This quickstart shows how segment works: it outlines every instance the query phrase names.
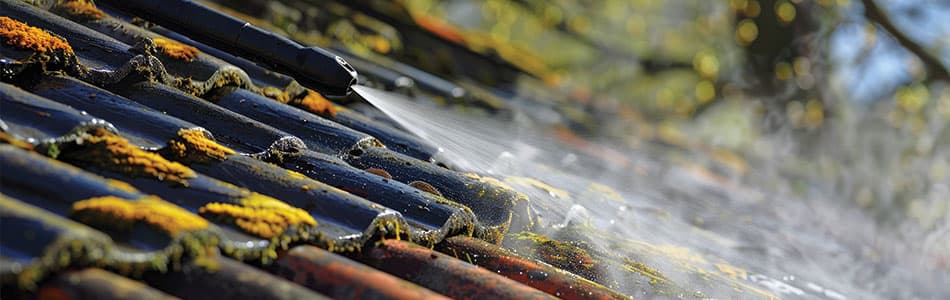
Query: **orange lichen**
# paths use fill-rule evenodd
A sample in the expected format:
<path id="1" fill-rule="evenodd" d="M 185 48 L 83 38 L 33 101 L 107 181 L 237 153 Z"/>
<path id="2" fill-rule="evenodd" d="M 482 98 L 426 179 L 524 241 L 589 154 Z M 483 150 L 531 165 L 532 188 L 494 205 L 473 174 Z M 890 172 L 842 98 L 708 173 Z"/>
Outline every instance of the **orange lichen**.
<path id="1" fill-rule="evenodd" d="M 79 162 L 95 166 L 102 169 L 116 172 L 134 177 L 148 177 L 163 181 L 172 182 L 187 186 L 187 179 L 196 177 L 195 172 L 181 164 L 169 161 L 157 154 L 143 150 L 134 145 L 130 144 L 128 140 L 106 130 L 100 128 L 84 134 L 73 141 L 74 145 L 68 145 L 70 149 L 64 148 L 58 158 L 67 161 Z"/>
<path id="2" fill-rule="evenodd" d="M 98 20 L 107 17 L 108 15 L 96 7 L 91 1 L 77 0 L 70 0 L 57 4 L 55 8 L 61 10 L 67 14 L 77 17 L 84 20 Z"/>
<path id="3" fill-rule="evenodd" d="M 441 192 L 436 188 L 430 184 L 426 182 L 422 181 L 414 181 L 407 184 L 413 187 L 422 191 L 426 192 L 439 196 L 443 196 Z"/>
<path id="4" fill-rule="evenodd" d="M 376 168 L 368 168 L 363 171 L 388 179 L 392 179 L 393 177 L 386 171 L 382 169 Z"/>
<path id="5" fill-rule="evenodd" d="M 225 146 L 219 144 L 205 134 L 205 131 L 198 129 L 182 129 L 177 132 L 178 137 L 169 141 L 165 152 L 181 161 L 188 163 L 205 163 L 216 160 L 221 161 L 225 160 L 228 156 L 236 153 L 235 151 Z"/>
<path id="6" fill-rule="evenodd" d="M 173 236 L 177 236 L 181 231 L 191 231 L 205 229 L 210 225 L 208 221 L 181 208 L 154 196 L 147 196 L 134 201 L 113 196 L 103 196 L 80 201 L 73 204 L 73 214 L 82 221 L 111 226 L 117 226 L 128 231 L 136 222 L 143 222 L 153 226 Z"/>
<path id="7" fill-rule="evenodd" d="M 158 49 L 167 56 L 176 59 L 189 62 L 197 58 L 199 51 L 198 49 L 192 46 L 186 45 L 174 40 L 163 38 L 153 38 L 152 40 Z"/>
<path id="8" fill-rule="evenodd" d="M 317 223 L 310 214 L 303 210 L 289 205 L 279 200 L 261 194 L 254 193 L 241 200 L 240 204 L 220 203 L 211 203 L 199 208 L 199 214 L 221 216 L 232 218 L 236 226 L 250 233 L 266 238 L 273 238 L 285 232 L 290 226 L 316 226 Z"/>
<path id="9" fill-rule="evenodd" d="M 0 16 L 0 36 L 5 44 L 23 49 L 27 49 L 39 52 L 47 52 L 56 50 L 60 50 L 71 55 L 73 50 L 67 41 L 44 30 L 5 16 Z"/>
<path id="10" fill-rule="evenodd" d="M 465 44 L 465 39 L 459 28 L 437 17 L 426 14 L 417 14 L 412 16 L 417 25 L 442 38 L 459 44 Z"/>
<path id="11" fill-rule="evenodd" d="M 334 104 L 315 91 L 309 90 L 303 96 L 293 100 L 289 103 L 291 104 L 308 111 L 322 116 L 331 117 L 335 116 L 336 110 Z"/>
<path id="12" fill-rule="evenodd" d="M 0 131 L 0 144 L 9 144 L 15 147 L 26 150 L 33 150 L 34 146 L 30 143 L 19 139 L 5 132 Z"/>
<path id="13" fill-rule="evenodd" d="M 259 93 L 266 97 L 271 98 L 279 102 L 283 103 L 287 103 L 291 100 L 291 96 L 285 91 L 274 87 L 268 86 L 260 90 Z"/>

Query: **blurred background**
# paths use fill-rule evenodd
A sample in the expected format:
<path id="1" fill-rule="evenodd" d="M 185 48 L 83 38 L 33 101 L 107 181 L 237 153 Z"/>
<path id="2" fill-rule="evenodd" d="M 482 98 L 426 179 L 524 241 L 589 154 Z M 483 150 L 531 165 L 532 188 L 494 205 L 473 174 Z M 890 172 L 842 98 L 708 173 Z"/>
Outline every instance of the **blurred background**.
<path id="1" fill-rule="evenodd" d="M 938 0 L 728 0 L 713 1 L 579 0 L 481 0 L 242 1 L 218 0 L 216 7 L 302 42 L 341 50 L 361 73 L 365 85 L 405 95 L 417 101 L 482 118 L 516 120 L 597 157 L 608 163 L 573 168 L 563 156 L 553 160 L 563 171 L 590 175 L 620 190 L 623 198 L 650 203 L 651 211 L 639 210 L 630 217 L 680 218 L 690 228 L 701 228 L 736 241 L 718 249 L 695 241 L 695 233 L 650 233 L 646 226 L 620 229 L 614 227 L 615 206 L 608 216 L 587 205 L 592 219 L 611 220 L 603 229 L 627 238 L 676 243 L 714 255 L 775 280 L 742 278 L 781 296 L 825 299 L 866 298 L 933 299 L 947 297 L 946 282 L 950 268 L 950 88 L 950 2 Z M 413 82 L 394 80 L 366 68 L 379 65 L 409 76 Z M 719 195 L 693 181 L 682 180 L 677 169 L 714 186 Z M 748 197 L 737 189 L 754 191 L 755 205 L 738 205 Z M 352 97 L 332 100 L 360 109 L 360 101 Z M 814 277 L 814 286 L 793 283 L 796 277 Z M 572 218 L 567 205 L 559 207 L 568 224 Z M 553 226 L 542 232 L 554 236 L 562 227 Z M 636 185 L 624 173 L 640 174 Z M 544 182 L 559 187 L 555 178 Z M 658 221 L 655 226 L 677 227 Z M 577 193 L 573 203 L 584 202 Z M 496 136 L 500 140 L 523 138 Z"/>

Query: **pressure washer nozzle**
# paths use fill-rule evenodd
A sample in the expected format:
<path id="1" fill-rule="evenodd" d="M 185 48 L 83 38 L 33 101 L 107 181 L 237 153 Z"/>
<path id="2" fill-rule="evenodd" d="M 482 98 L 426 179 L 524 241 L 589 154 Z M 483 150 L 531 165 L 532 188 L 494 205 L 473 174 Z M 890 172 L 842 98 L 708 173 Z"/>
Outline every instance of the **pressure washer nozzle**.
<path id="1" fill-rule="evenodd" d="M 234 17 L 221 13 L 203 5 L 189 0 L 100 0 L 111 6 L 134 13 L 162 26 L 187 36 L 197 41 L 222 50 L 236 53 L 278 71 L 294 77 L 299 83 L 327 95 L 341 96 L 346 95 L 351 91 L 351 86 L 357 83 L 358 79 L 357 71 L 342 58 L 324 49 L 317 47 L 305 47 L 293 41 Z"/>

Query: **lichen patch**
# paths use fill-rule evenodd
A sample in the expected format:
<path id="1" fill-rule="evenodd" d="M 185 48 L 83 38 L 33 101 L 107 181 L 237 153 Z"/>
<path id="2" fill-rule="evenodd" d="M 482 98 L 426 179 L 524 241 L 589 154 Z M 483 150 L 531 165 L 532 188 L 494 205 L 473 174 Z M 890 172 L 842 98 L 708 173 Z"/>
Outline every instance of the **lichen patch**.
<path id="1" fill-rule="evenodd" d="M 300 108 L 319 115 L 327 117 L 334 117 L 336 112 L 336 108 L 334 104 L 315 91 L 309 90 L 303 96 L 293 100 L 289 103 Z"/>
<path id="2" fill-rule="evenodd" d="M 84 163 L 102 169 L 116 172 L 133 177 L 146 177 L 175 183 L 187 186 L 187 179 L 196 177 L 195 171 L 179 163 L 169 161 L 158 154 L 146 151 L 130 143 L 126 139 L 104 129 L 98 128 L 86 133 L 83 133 L 67 144 L 59 147 L 63 151 L 59 156 L 61 160 Z"/>
<path id="3" fill-rule="evenodd" d="M 203 215 L 209 215 L 233 220 L 234 225 L 250 233 L 266 238 L 274 238 L 285 232 L 292 226 L 316 226 L 317 222 L 311 215 L 304 210 L 289 205 L 279 200 L 261 194 L 253 193 L 247 197 L 240 200 L 240 204 L 222 203 L 210 203 L 200 208 L 199 213 Z"/>
<path id="4" fill-rule="evenodd" d="M 107 182 L 109 187 L 114 189 L 117 190 L 130 193 L 139 193 L 139 192 L 136 188 L 129 184 L 123 181 L 112 179 L 107 178 L 106 181 Z"/>
<path id="5" fill-rule="evenodd" d="M 226 160 L 228 155 L 232 155 L 237 152 L 225 146 L 221 145 L 206 135 L 204 130 L 198 129 L 183 129 L 178 131 L 176 138 L 169 141 L 166 149 L 164 152 L 177 159 L 186 163 L 207 163 L 213 161 L 221 161 Z"/>
<path id="6" fill-rule="evenodd" d="M 91 1 L 85 0 L 69 0 L 57 4 L 54 8 L 67 14 L 78 18 L 82 20 L 97 20 L 102 19 L 108 16 L 107 14 L 97 8 Z"/>
<path id="7" fill-rule="evenodd" d="M 192 46 L 186 45 L 174 40 L 163 38 L 153 38 L 152 40 L 155 44 L 158 50 L 162 51 L 162 53 L 169 57 L 179 60 L 190 62 L 197 58 L 198 54 L 200 53 L 198 49 Z"/>
<path id="8" fill-rule="evenodd" d="M 260 90 L 261 94 L 267 97 L 275 100 L 282 103 L 287 103 L 291 100 L 291 96 L 285 91 L 275 87 L 267 86 Z"/>
<path id="9" fill-rule="evenodd" d="M 23 22 L 4 16 L 0 16 L 0 37 L 5 45 L 26 49 L 38 52 L 47 52 L 59 50 L 69 54 L 73 53 L 72 47 L 61 37 L 55 36 L 44 30 L 36 27 L 30 26 Z"/>
<path id="10" fill-rule="evenodd" d="M 181 208 L 154 196 L 147 196 L 134 201 L 113 196 L 103 196 L 80 201 L 73 204 L 73 213 L 77 218 L 86 223 L 93 223 L 114 226 L 128 230 L 136 223 L 141 222 L 151 225 L 173 236 L 177 236 L 180 232 L 206 229 L 209 225 L 208 221 Z"/>

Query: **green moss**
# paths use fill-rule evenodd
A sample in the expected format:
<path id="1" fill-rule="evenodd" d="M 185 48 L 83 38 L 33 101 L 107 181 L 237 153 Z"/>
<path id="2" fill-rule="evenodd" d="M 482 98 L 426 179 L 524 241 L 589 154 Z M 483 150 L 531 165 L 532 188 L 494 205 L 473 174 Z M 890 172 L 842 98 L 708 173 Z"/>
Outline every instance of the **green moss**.
<path id="1" fill-rule="evenodd" d="M 665 285 L 671 282 L 657 270 L 641 262 L 628 258 L 624 258 L 624 263 L 623 268 L 629 272 L 633 272 L 650 278 L 650 284 L 655 286 L 660 285 Z"/>
<path id="2" fill-rule="evenodd" d="M 523 252 L 528 253 L 535 258 L 560 268 L 594 281 L 597 281 L 603 278 L 601 260 L 595 258 L 588 252 L 586 243 L 574 241 L 562 241 L 551 239 L 543 235 L 527 231 L 524 231 L 510 236 L 515 243 L 516 247 Z"/>

